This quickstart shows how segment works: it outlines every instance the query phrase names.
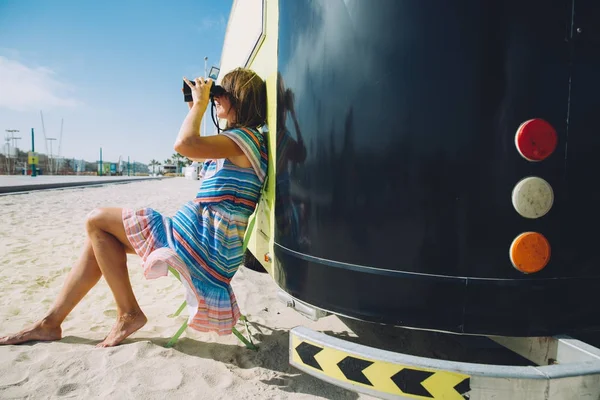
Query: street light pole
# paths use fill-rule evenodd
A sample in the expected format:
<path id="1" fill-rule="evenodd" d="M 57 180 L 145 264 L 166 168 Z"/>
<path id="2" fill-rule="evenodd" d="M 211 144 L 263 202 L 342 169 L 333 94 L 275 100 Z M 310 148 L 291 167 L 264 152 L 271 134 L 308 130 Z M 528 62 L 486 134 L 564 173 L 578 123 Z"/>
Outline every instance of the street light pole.
<path id="1" fill-rule="evenodd" d="M 35 143 L 34 128 L 31 128 L 31 158 L 31 165 L 32 171 L 31 176 L 36 178 L 37 174 L 37 165 L 38 161 L 36 156 L 35 153 Z"/>
<path id="2" fill-rule="evenodd" d="M 15 138 L 14 133 L 19 132 L 21 131 L 15 129 L 11 130 L 7 129 L 6 132 L 11 134 L 10 138 L 13 143 L 12 145 L 15 150 L 16 150 L 18 142 L 19 139 L 21 139 L 21 137 L 16 137 Z M 17 143 L 15 143 L 16 141 Z"/>
<path id="3" fill-rule="evenodd" d="M 53 160 L 52 145 L 52 141 L 57 140 L 56 138 L 46 138 L 46 141 L 50 141 L 50 153 L 49 166 L 50 174 L 53 174 Z"/>
<path id="4" fill-rule="evenodd" d="M 206 136 L 206 118 L 207 110 L 205 110 L 205 113 L 202 120 L 203 130 L 202 136 Z M 206 55 L 204 58 L 204 79 L 208 79 L 207 74 L 208 76 L 207 68 L 207 64 L 208 58 Z"/>

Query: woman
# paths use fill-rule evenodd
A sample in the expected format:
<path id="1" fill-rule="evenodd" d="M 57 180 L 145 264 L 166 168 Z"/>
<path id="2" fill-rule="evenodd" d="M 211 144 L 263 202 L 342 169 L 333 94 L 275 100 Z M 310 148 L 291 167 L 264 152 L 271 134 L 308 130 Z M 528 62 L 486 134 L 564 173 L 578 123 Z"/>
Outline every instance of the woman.
<path id="1" fill-rule="evenodd" d="M 201 120 L 208 105 L 211 80 L 196 79 L 194 85 L 184 77 L 192 92 L 193 102 L 179 132 L 174 148 L 180 154 L 194 160 L 207 160 L 203 166 L 201 187 L 195 199 L 187 203 L 170 219 L 149 208 L 134 210 L 114 208 L 101 208 L 90 213 L 86 221 L 87 239 L 80 259 L 70 272 L 58 297 L 48 313 L 32 326 L 16 334 L 0 338 L 0 345 L 18 344 L 29 341 L 47 341 L 58 340 L 62 338 L 61 324 L 67 316 L 103 275 L 117 303 L 117 321 L 108 335 L 97 347 L 115 346 L 146 324 L 147 320 L 136 300 L 129 279 L 126 263 L 126 253 L 137 254 L 142 258 L 145 277 L 152 278 L 167 275 L 168 265 L 177 270 L 186 291 L 186 299 L 190 313 L 189 326 L 200 331 L 215 331 L 221 335 L 230 334 L 240 314 L 235 298 L 229 283 L 242 261 L 242 245 L 248 219 L 256 205 L 262 184 L 266 176 L 267 158 L 266 142 L 261 132 L 256 129 L 266 121 L 266 87 L 264 81 L 253 72 L 246 69 L 237 69 L 225 75 L 221 85 L 227 92 L 214 98 L 218 118 L 227 120 L 226 130 L 219 135 L 204 137 L 199 136 Z"/>

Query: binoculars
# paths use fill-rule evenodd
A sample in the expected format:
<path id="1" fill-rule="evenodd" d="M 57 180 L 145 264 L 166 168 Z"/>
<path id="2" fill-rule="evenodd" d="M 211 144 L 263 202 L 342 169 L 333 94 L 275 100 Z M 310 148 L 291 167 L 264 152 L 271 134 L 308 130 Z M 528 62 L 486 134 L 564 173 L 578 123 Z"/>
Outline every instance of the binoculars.
<path id="1" fill-rule="evenodd" d="M 220 96 L 226 93 L 226 91 L 222 86 L 216 85 L 213 81 L 213 83 L 210 88 L 210 97 L 212 98 L 216 96 Z M 184 100 L 185 102 L 189 102 L 193 101 L 192 95 L 191 93 L 191 89 L 185 81 L 183 81 L 183 86 Z M 195 86 L 195 82 L 194 81 L 190 81 L 191 84 Z"/>

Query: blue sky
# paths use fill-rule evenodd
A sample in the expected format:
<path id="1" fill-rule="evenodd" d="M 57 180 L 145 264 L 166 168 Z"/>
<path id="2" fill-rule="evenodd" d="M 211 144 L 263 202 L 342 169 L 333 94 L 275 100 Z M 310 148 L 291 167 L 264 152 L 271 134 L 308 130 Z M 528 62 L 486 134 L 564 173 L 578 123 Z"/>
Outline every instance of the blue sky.
<path id="1" fill-rule="evenodd" d="M 146 163 L 153 158 L 162 162 L 173 154 L 173 144 L 187 109 L 181 93 L 182 76 L 195 77 L 204 74 L 204 56 L 208 57 L 208 68 L 218 66 L 232 0 L 180 0 L 166 1 L 116 0 L 95 1 L 57 0 L 0 0 L 0 127 L 3 140 L 7 129 L 20 129 L 18 147 L 27 151 L 31 145 L 31 128 L 35 128 L 36 151 L 46 153 L 40 115 L 43 109 L 46 137 L 59 138 L 61 118 L 65 118 L 60 155 L 70 158 L 83 158 L 89 161 L 97 161 L 102 146 L 104 160 L 115 161 L 120 157 Z M 58 139 L 52 146 L 56 155 Z M 213 125 L 208 119 L 207 128 Z"/>

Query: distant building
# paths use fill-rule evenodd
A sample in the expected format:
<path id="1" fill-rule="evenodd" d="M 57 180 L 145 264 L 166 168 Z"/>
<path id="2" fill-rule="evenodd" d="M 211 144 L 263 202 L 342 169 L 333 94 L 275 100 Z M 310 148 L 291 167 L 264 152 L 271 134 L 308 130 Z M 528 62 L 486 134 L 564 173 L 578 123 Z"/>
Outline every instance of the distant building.
<path id="1" fill-rule="evenodd" d="M 177 172 L 177 168 L 176 165 L 170 164 L 165 164 L 160 167 L 160 171 L 161 170 L 163 174 L 171 173 L 175 173 Z"/>

